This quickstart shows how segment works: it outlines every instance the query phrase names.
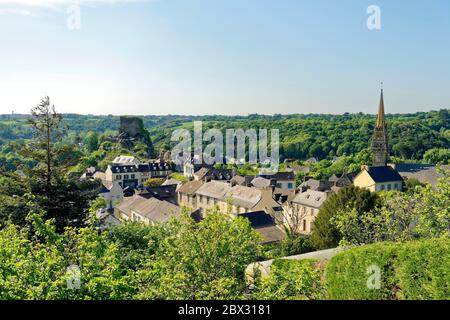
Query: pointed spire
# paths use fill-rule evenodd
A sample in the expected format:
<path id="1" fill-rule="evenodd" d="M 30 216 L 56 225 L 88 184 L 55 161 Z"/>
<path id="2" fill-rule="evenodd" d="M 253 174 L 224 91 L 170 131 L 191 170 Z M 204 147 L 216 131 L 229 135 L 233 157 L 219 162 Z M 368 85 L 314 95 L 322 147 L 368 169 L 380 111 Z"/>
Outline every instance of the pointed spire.
<path id="1" fill-rule="evenodd" d="M 376 123 L 376 127 L 379 128 L 384 128 L 385 126 L 385 117 L 384 106 L 383 87 L 383 82 L 381 82 L 381 93 L 379 107 L 378 115 Z"/>

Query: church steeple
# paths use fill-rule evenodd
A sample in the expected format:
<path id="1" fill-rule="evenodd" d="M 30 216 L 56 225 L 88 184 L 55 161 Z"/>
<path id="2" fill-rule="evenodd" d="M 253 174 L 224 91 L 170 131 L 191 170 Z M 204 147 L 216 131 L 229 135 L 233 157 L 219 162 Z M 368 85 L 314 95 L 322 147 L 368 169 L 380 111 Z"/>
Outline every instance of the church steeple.
<path id="1" fill-rule="evenodd" d="M 381 93 L 379 106 L 377 119 L 375 125 L 372 144 L 373 160 L 373 166 L 385 166 L 387 165 L 389 149 L 388 151 L 388 145 L 387 128 L 385 119 L 384 98 L 383 91 L 383 87 L 381 87 Z M 381 85 L 383 86 L 383 82 Z"/>
<path id="2" fill-rule="evenodd" d="M 378 115 L 376 123 L 376 127 L 378 128 L 382 128 L 385 127 L 385 116 L 384 105 L 383 86 L 383 82 L 381 85 L 381 93 L 379 106 Z"/>

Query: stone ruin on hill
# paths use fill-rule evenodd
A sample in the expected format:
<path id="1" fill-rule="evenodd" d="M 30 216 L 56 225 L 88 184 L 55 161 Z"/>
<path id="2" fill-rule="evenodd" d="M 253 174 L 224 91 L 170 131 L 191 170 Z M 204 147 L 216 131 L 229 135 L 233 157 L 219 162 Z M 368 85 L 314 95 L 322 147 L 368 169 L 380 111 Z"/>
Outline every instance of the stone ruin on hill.
<path id="1" fill-rule="evenodd" d="M 154 150 L 152 142 L 148 131 L 145 129 L 143 120 L 139 117 L 121 116 L 120 119 L 119 133 L 118 136 L 110 137 L 109 140 L 115 142 L 119 142 L 121 145 L 130 150 L 133 150 L 137 143 L 144 143 L 147 147 L 147 153 L 148 157 L 154 156 Z"/>

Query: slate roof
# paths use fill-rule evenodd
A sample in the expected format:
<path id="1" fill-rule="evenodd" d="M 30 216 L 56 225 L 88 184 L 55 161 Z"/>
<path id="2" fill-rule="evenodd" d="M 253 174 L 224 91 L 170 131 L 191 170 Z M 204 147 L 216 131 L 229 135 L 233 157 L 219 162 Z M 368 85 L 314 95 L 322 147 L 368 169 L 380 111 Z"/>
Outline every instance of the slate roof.
<path id="1" fill-rule="evenodd" d="M 274 200 L 282 204 L 283 203 L 289 200 L 294 194 L 295 196 L 295 192 L 288 189 L 279 188 L 275 188 L 273 195 Z"/>
<path id="2" fill-rule="evenodd" d="M 249 187 L 237 185 L 232 187 L 230 183 L 219 181 L 212 181 L 204 184 L 197 190 L 196 194 L 209 197 L 218 200 L 225 201 L 229 198 L 231 198 L 234 205 L 246 208 L 253 208 L 261 200 L 262 196 L 261 191 L 256 188 Z"/>
<path id="3" fill-rule="evenodd" d="M 122 165 L 131 164 L 135 164 L 139 163 L 139 160 L 136 160 L 138 159 L 132 156 L 126 156 L 120 155 L 113 160 L 113 164 L 118 164 Z"/>
<path id="4" fill-rule="evenodd" d="M 323 180 L 310 179 L 300 184 L 300 187 L 308 188 L 312 190 L 319 191 L 323 191 L 328 190 L 330 186 L 328 185 L 331 184 L 327 181 Z"/>
<path id="5" fill-rule="evenodd" d="M 246 208 L 252 208 L 262 199 L 261 191 L 257 189 L 244 186 L 237 185 L 232 187 L 227 196 L 233 198 L 233 205 L 240 206 Z"/>
<path id="6" fill-rule="evenodd" d="M 240 214 L 237 216 L 245 218 L 249 220 L 252 227 L 257 232 L 261 235 L 263 239 L 262 244 L 267 244 L 272 243 L 279 242 L 283 240 L 285 236 L 284 232 L 276 225 L 271 215 L 268 214 L 263 211 L 253 212 Z"/>
<path id="7" fill-rule="evenodd" d="M 268 226 L 259 228 L 255 228 L 255 231 L 259 233 L 263 239 L 262 244 L 268 244 L 277 243 L 283 241 L 285 237 L 285 233 L 276 225 L 272 225 Z"/>
<path id="8" fill-rule="evenodd" d="M 240 185 L 245 185 L 246 179 L 244 176 L 237 175 L 233 177 L 230 181 L 230 183 Z"/>
<path id="9" fill-rule="evenodd" d="M 112 165 L 111 168 L 112 172 L 115 173 L 133 173 L 138 171 L 138 167 L 135 165 Z"/>
<path id="10" fill-rule="evenodd" d="M 175 198 L 176 191 L 177 187 L 177 185 L 167 185 L 165 186 L 147 187 L 143 190 L 150 196 L 145 196 L 148 197 L 154 197 L 160 200 L 171 198 Z"/>
<path id="11" fill-rule="evenodd" d="M 131 209 L 133 206 L 146 201 L 147 199 L 138 195 L 137 195 L 130 197 L 126 197 L 114 208 L 122 212 L 128 216 L 131 217 Z"/>
<path id="12" fill-rule="evenodd" d="M 327 198 L 327 193 L 325 192 L 317 191 L 309 189 L 296 195 L 292 201 L 293 203 L 300 204 L 305 206 L 319 209 L 326 200 Z"/>
<path id="13" fill-rule="evenodd" d="M 257 212 L 242 213 L 237 216 L 245 218 L 249 220 L 252 227 L 260 227 L 270 225 L 274 223 L 273 217 L 263 211 L 255 211 Z"/>
<path id="14" fill-rule="evenodd" d="M 398 164 L 394 166 L 402 177 L 410 178 L 414 178 L 422 182 L 428 183 L 433 186 L 436 186 L 438 178 L 442 176 L 441 174 L 436 171 L 437 167 L 433 165 L 421 164 Z M 450 165 L 442 165 L 442 168 L 445 169 L 450 170 Z"/>
<path id="15" fill-rule="evenodd" d="M 179 187 L 178 192 L 188 194 L 193 194 L 203 185 L 203 181 L 190 181 L 186 183 Z"/>
<path id="16" fill-rule="evenodd" d="M 157 171 L 170 170 L 170 167 L 168 163 L 162 162 L 164 163 L 151 163 L 139 164 L 138 167 L 138 171 L 141 172 L 153 172 Z"/>
<path id="17" fill-rule="evenodd" d="M 390 166 L 371 166 L 373 167 L 368 167 L 366 170 L 375 183 L 379 183 L 397 181 L 401 181 L 403 180 L 399 173 L 395 169 Z"/>
<path id="18" fill-rule="evenodd" d="M 291 172 L 278 172 L 272 175 L 261 175 L 261 177 L 272 180 L 283 181 L 291 181 L 295 180 L 295 176 L 294 172 L 290 171 Z"/>
<path id="19" fill-rule="evenodd" d="M 211 180 L 230 180 L 233 176 L 233 171 L 229 169 L 218 169 L 214 168 L 202 167 L 201 169 L 194 173 L 195 177 L 199 180 L 204 180 L 202 179 L 208 178 Z"/>
<path id="20" fill-rule="evenodd" d="M 168 221 L 172 217 L 178 217 L 181 213 L 181 208 L 169 202 L 160 200 L 156 198 L 151 198 L 133 205 L 130 210 L 138 214 L 147 218 L 152 221 L 160 223 Z"/>
<path id="21" fill-rule="evenodd" d="M 196 194 L 213 198 L 220 199 L 225 199 L 231 189 L 232 188 L 230 184 L 225 182 L 219 181 L 211 181 L 204 184 L 197 190 Z"/>
<path id="22" fill-rule="evenodd" d="M 257 188 L 265 188 L 270 186 L 271 185 L 271 181 L 268 179 L 261 177 L 255 177 L 251 182 L 252 185 Z"/>

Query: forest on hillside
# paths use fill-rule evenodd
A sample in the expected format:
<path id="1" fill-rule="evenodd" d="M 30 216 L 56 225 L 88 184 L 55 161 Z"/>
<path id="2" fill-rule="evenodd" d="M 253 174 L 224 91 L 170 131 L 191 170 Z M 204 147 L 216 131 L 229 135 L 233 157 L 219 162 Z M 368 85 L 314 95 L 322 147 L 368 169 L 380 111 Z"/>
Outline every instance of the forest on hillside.
<path id="1" fill-rule="evenodd" d="M 193 130 L 193 121 L 203 121 L 203 130 L 210 128 L 217 128 L 223 131 L 227 129 L 280 129 L 280 155 L 282 160 L 287 158 L 301 160 L 315 157 L 320 160 L 329 160 L 336 156 L 355 156 L 367 149 L 370 145 L 375 119 L 375 115 L 345 113 L 341 115 L 322 114 L 262 115 L 255 114 L 247 116 L 179 116 L 175 115 L 157 116 L 142 116 L 145 127 L 149 132 L 155 149 L 155 156 L 172 148 L 170 139 L 173 131 L 179 128 Z M 388 114 L 387 118 L 391 155 L 395 161 L 399 162 L 403 160 L 424 161 L 424 155 L 430 150 L 438 150 L 433 153 L 438 153 L 450 148 L 450 117 L 448 108 L 437 111 L 421 112 L 409 114 Z M 80 152 L 87 154 L 83 166 L 92 165 L 103 167 L 118 153 L 127 151 L 106 141 L 108 136 L 116 135 L 119 125 L 119 116 L 104 116 L 63 114 L 63 123 L 67 129 L 66 141 L 60 142 L 75 143 L 83 147 Z M 15 163 L 23 161 L 15 152 L 14 144 L 32 138 L 32 133 L 25 115 L 0 115 L 0 164 L 14 170 Z M 130 150 L 137 156 L 145 157 L 143 150 L 146 146 L 138 146 L 137 150 Z"/>

